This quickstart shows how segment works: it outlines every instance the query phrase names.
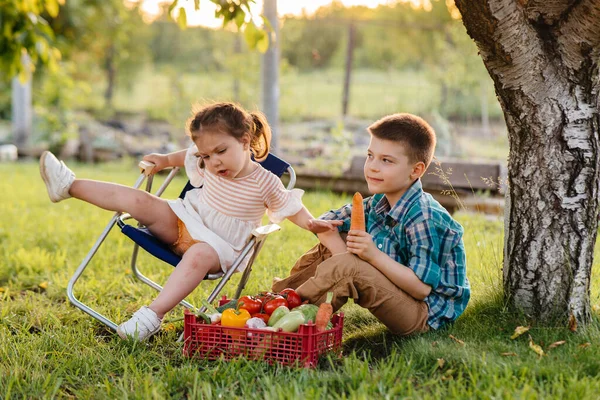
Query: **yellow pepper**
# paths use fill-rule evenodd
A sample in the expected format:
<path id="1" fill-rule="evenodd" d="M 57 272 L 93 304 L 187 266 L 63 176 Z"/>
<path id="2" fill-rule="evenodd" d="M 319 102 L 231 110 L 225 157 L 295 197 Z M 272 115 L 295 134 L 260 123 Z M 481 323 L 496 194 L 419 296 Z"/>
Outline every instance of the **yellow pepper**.
<path id="1" fill-rule="evenodd" d="M 251 317 L 250 313 L 244 309 L 235 310 L 237 309 L 227 309 L 223 311 L 221 318 L 221 326 L 240 328 L 244 328 L 246 321 L 250 319 Z M 245 337 L 245 332 L 242 330 L 239 331 L 235 330 L 223 330 L 223 333 L 230 336 L 235 340 L 240 340 Z"/>
<path id="2" fill-rule="evenodd" d="M 243 309 L 238 310 L 232 309 L 227 309 L 222 313 L 221 320 L 221 325 L 229 327 L 243 328 L 247 320 L 251 318 L 250 314 L 247 310 Z"/>

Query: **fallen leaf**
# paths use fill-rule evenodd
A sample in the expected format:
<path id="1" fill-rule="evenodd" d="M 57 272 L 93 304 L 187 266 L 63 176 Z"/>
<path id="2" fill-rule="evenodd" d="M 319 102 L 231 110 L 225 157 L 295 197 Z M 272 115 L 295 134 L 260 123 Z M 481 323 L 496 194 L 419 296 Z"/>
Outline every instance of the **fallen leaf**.
<path id="1" fill-rule="evenodd" d="M 581 344 L 577 347 L 580 348 L 586 348 L 591 346 L 591 343 L 590 342 L 586 342 L 586 343 Z"/>
<path id="2" fill-rule="evenodd" d="M 432 347 L 436 347 L 438 343 L 437 341 L 434 341 L 431 343 Z"/>
<path id="3" fill-rule="evenodd" d="M 455 372 L 454 369 L 449 369 L 443 374 L 442 379 L 444 381 L 449 379 L 453 379 L 453 373 Z"/>
<path id="4" fill-rule="evenodd" d="M 42 282 L 38 285 L 38 286 L 43 289 L 47 289 L 48 287 L 48 282 L 46 281 Z"/>
<path id="5" fill-rule="evenodd" d="M 575 314 L 570 314 L 568 323 L 568 327 L 570 331 L 575 332 L 577 331 L 577 321 L 574 315 Z"/>
<path id="6" fill-rule="evenodd" d="M 437 367 L 440 369 L 442 369 L 445 363 L 445 360 L 442 358 L 438 358 L 437 361 Z"/>
<path id="7" fill-rule="evenodd" d="M 562 345 L 566 343 L 566 341 L 564 340 L 559 341 L 555 342 L 548 346 L 548 349 L 551 349 Z"/>
<path id="8" fill-rule="evenodd" d="M 461 340 L 457 338 L 452 335 L 449 335 L 449 339 L 450 338 L 462 346 L 466 345 L 465 344 L 464 341 Z"/>
<path id="9" fill-rule="evenodd" d="M 511 336 L 510 339 L 514 339 L 520 336 L 526 332 L 531 328 L 529 327 L 520 326 L 516 327 L 514 332 Z"/>
<path id="10" fill-rule="evenodd" d="M 531 338 L 530 337 L 529 343 L 529 347 L 537 354 L 541 357 L 544 355 L 544 352 L 540 345 L 535 344 Z"/>
<path id="11" fill-rule="evenodd" d="M 501 353 L 501 356 L 519 356 L 516 353 L 512 352 L 505 352 Z"/>

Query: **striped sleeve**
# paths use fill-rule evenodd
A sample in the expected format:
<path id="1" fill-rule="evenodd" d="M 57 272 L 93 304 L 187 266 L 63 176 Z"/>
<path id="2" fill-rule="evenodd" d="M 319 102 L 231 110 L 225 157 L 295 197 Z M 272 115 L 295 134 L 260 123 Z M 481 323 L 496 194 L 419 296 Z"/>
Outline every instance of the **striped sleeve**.
<path id="1" fill-rule="evenodd" d="M 265 170 L 261 177 L 261 185 L 263 192 L 264 203 L 267 210 L 267 214 L 271 222 L 278 223 L 288 217 L 296 214 L 302 209 L 303 205 L 301 199 L 304 193 L 303 190 L 297 189 L 287 190 L 279 178 L 271 172 Z"/>

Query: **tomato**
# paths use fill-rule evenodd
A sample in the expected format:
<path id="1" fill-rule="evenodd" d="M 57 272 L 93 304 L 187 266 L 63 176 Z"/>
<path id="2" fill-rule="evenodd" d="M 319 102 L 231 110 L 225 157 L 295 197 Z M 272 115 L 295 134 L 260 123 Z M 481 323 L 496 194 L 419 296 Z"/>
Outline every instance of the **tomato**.
<path id="1" fill-rule="evenodd" d="M 271 315 L 275 309 L 282 305 L 287 307 L 288 303 L 286 299 L 281 296 L 275 296 L 274 298 L 264 303 L 263 309 L 266 314 Z"/>
<path id="2" fill-rule="evenodd" d="M 253 296 L 242 296 L 238 301 L 238 308 L 247 310 L 251 314 L 259 313 L 261 310 L 263 304 L 261 300 Z"/>
<path id="3" fill-rule="evenodd" d="M 302 300 L 295 290 L 290 288 L 286 288 L 280 292 L 280 296 L 281 294 L 287 300 L 288 304 L 288 306 L 290 310 L 295 308 L 302 304 Z"/>
<path id="4" fill-rule="evenodd" d="M 255 297 L 263 302 L 263 305 L 267 301 L 275 297 L 275 294 L 268 292 L 264 291 L 255 296 Z"/>
<path id="5" fill-rule="evenodd" d="M 268 323 L 270 316 L 268 314 L 262 313 L 255 313 L 257 314 L 252 314 L 252 317 L 258 318 L 262 319 L 265 323 Z"/>

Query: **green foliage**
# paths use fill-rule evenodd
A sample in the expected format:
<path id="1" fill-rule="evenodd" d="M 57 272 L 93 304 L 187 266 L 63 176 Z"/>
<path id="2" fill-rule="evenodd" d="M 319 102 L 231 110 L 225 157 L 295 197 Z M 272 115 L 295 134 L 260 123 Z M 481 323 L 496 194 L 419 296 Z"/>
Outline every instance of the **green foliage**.
<path id="1" fill-rule="evenodd" d="M 61 56 L 60 52 L 53 46 L 54 34 L 47 21 L 47 17 L 56 17 L 59 9 L 59 4 L 64 4 L 64 0 L 30 0 L 26 1 L 0 0 L 0 73 L 6 81 L 17 75 L 23 81 L 27 79 L 28 73 L 27 69 L 34 70 L 36 64 L 40 61 L 45 64 L 52 70 L 56 70 Z M 24 56 L 29 56 L 29 61 L 24 60 Z"/>
<path id="2" fill-rule="evenodd" d="M 391 336 L 368 312 L 353 304 L 344 305 L 343 359 L 323 359 L 316 370 L 291 369 L 242 360 L 210 362 L 185 358 L 176 340 L 183 327 L 181 321 L 170 325 L 147 343 L 139 344 L 124 341 L 66 301 L 65 290 L 71 276 L 113 214 L 72 199 L 55 205 L 49 202 L 35 163 L 0 164 L 0 191 L 5 194 L 0 201 L 3 222 L 0 226 L 0 380 L 2 398 L 180 398 L 311 399 L 347 398 L 484 399 L 538 398 L 595 399 L 600 389 L 600 332 L 596 310 L 591 325 L 572 332 L 565 327 L 531 327 L 528 333 L 547 355 L 540 357 L 530 349 L 528 335 L 510 340 L 515 327 L 527 324 L 526 320 L 507 311 L 502 300 L 501 281 L 503 229 L 501 220 L 462 212 L 455 216 L 464 227 L 468 270 L 473 296 L 464 316 L 447 329 L 409 338 Z M 89 268 L 77 283 L 76 296 L 114 320 L 121 321 L 156 295 L 155 291 L 135 279 L 129 269 L 132 245 L 124 236 L 112 231 Z M 313 235 L 286 221 L 280 230 L 266 241 L 245 293 L 266 289 L 274 276 L 284 276 L 297 257 L 317 242 Z M 72 165 L 79 176 L 131 185 L 137 175 L 134 159 L 118 163 L 92 166 Z M 305 204 L 316 215 L 351 199 L 326 192 L 307 192 L 304 197 Z M 162 283 L 171 268 L 142 253 L 140 264 L 145 274 Z M 592 305 L 600 304 L 599 249 L 597 245 L 591 284 Z M 192 303 L 198 303 L 213 286 L 205 282 L 189 296 Z M 168 198 L 176 197 L 184 177 L 178 177 L 164 195 Z M 167 319 L 181 316 L 180 307 Z M 566 340 L 562 346 L 551 348 L 552 343 Z M 239 279 L 239 273 L 232 283 L 233 290 Z"/>

